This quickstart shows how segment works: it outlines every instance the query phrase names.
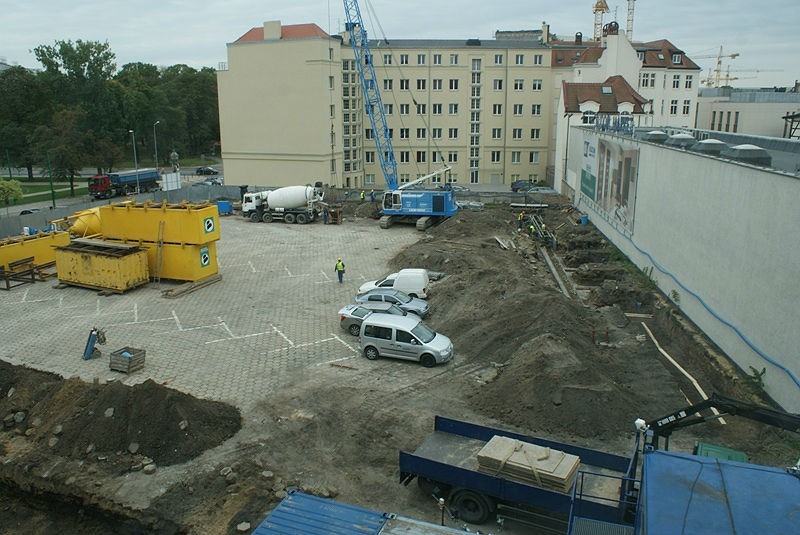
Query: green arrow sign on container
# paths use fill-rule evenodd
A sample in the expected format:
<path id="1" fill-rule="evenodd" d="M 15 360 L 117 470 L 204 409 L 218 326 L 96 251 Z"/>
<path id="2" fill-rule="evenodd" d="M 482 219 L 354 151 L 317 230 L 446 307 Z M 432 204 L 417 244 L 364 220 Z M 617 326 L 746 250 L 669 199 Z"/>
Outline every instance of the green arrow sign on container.
<path id="1" fill-rule="evenodd" d="M 215 228 L 214 217 L 204 218 L 204 227 L 205 233 L 210 233 L 214 231 Z"/>
<path id="2" fill-rule="evenodd" d="M 200 262 L 202 267 L 206 267 L 210 265 L 210 257 L 209 250 L 207 246 L 200 248 Z"/>

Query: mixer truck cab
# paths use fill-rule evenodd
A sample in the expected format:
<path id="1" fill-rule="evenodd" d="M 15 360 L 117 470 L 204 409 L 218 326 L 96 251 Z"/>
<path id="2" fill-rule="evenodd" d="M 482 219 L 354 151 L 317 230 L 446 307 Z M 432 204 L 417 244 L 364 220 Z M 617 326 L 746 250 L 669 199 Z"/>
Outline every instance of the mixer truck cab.
<path id="1" fill-rule="evenodd" d="M 289 186 L 267 191 L 245 193 L 242 202 L 242 215 L 254 222 L 262 222 L 283 221 L 287 223 L 295 223 L 304 224 L 315 221 L 320 213 L 323 198 L 322 183 L 318 182 L 313 186 Z"/>

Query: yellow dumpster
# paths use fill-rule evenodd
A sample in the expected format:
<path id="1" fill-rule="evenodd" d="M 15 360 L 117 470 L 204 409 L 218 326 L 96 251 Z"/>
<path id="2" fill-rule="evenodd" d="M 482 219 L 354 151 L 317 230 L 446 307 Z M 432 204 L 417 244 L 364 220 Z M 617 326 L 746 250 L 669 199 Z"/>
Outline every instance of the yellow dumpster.
<path id="1" fill-rule="evenodd" d="M 69 232 L 47 232 L 29 236 L 16 236 L 0 240 L 0 267 L 6 266 L 10 263 L 26 258 L 33 257 L 35 265 L 42 265 L 55 261 L 55 247 L 69 245 Z"/>
<path id="2" fill-rule="evenodd" d="M 108 242 L 94 239 L 79 238 L 74 240 L 68 245 L 56 248 L 55 258 L 58 277 L 61 282 L 78 286 L 121 293 L 147 283 L 149 279 L 147 252 L 139 246 Z"/>
<path id="3" fill-rule="evenodd" d="M 218 209 L 216 205 L 166 204 L 148 204 L 121 203 L 99 207 L 100 226 L 104 237 L 120 240 L 157 242 L 160 238 L 164 243 L 192 244 L 206 244 L 220 239 Z M 163 235 L 159 238 L 159 227 L 161 222 Z"/>

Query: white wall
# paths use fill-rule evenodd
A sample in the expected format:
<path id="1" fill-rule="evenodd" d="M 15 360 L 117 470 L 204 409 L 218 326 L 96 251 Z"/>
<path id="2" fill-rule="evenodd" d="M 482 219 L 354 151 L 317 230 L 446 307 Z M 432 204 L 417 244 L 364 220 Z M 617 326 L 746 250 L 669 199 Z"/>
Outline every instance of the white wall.
<path id="1" fill-rule="evenodd" d="M 640 147 L 638 181 L 633 232 L 628 237 L 600 212 L 595 210 L 578 189 L 576 204 L 608 238 L 642 269 L 655 265 L 653 276 L 664 293 L 677 292 L 681 310 L 746 372 L 767 368 L 764 378 L 766 391 L 789 411 L 800 412 L 800 349 L 800 233 L 800 179 L 790 175 L 606 134 L 574 128 L 570 131 L 569 170 L 581 176 L 583 139 L 615 139 Z"/>

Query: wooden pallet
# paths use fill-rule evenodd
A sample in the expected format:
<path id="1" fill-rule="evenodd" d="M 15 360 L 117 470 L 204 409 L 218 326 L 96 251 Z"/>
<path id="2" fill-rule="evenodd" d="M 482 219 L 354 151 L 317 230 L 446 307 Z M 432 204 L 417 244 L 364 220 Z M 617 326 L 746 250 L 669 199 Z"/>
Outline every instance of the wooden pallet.
<path id="1" fill-rule="evenodd" d="M 167 298 L 176 298 L 219 281 L 223 278 L 221 274 L 215 274 L 201 280 L 192 282 L 188 282 L 177 287 L 169 289 L 162 290 L 162 297 Z"/>
<path id="2" fill-rule="evenodd" d="M 561 451 L 528 443 L 502 436 L 495 436 L 477 453 L 478 471 L 569 494 L 573 485 L 581 461 L 578 457 Z"/>

